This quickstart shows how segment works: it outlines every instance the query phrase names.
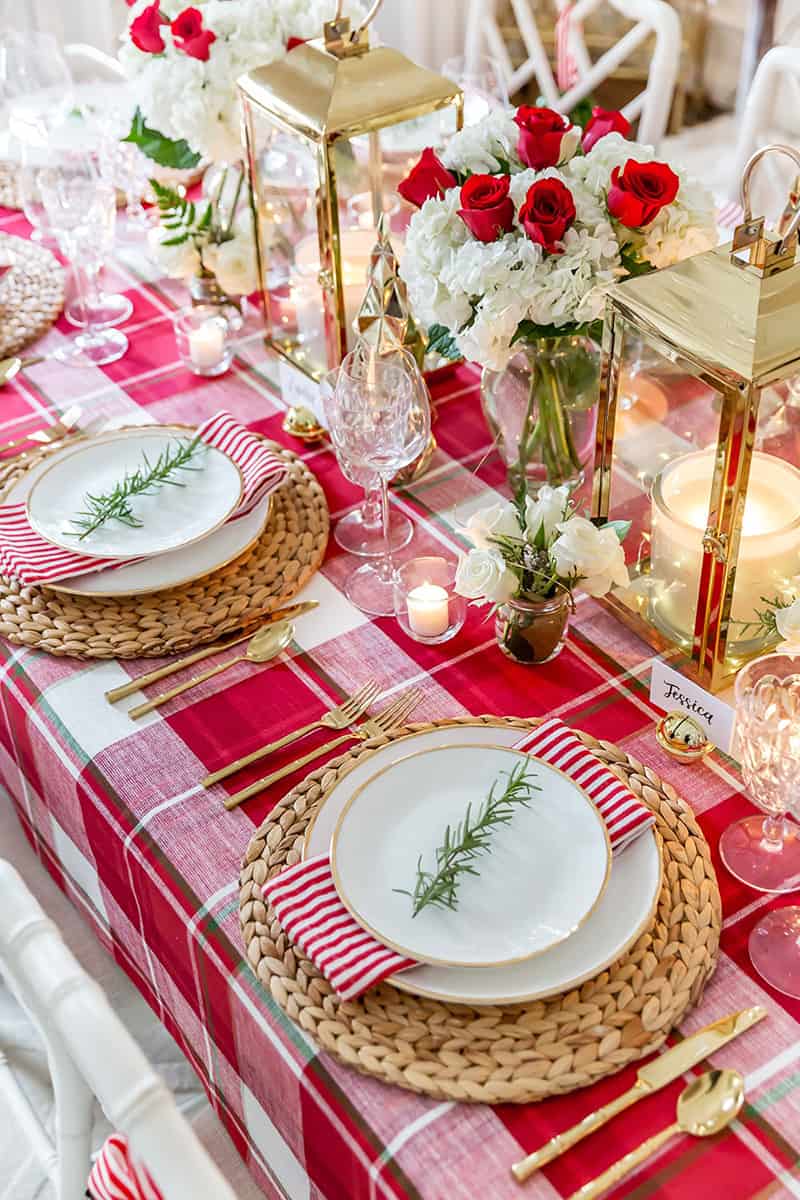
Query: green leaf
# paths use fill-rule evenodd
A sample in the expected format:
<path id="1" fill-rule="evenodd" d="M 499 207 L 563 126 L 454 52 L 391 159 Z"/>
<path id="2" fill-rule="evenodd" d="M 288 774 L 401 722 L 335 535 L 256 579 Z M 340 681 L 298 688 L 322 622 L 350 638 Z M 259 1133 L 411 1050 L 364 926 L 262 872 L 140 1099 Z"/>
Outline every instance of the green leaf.
<path id="1" fill-rule="evenodd" d="M 592 116 L 592 111 L 595 106 L 596 102 L 592 97 L 586 97 L 578 103 L 569 114 L 570 121 L 574 124 L 585 128 Z"/>
<path id="2" fill-rule="evenodd" d="M 189 239 L 190 235 L 189 232 L 184 232 L 171 238 L 162 240 L 159 244 L 166 247 L 177 246 L 185 244 Z"/>
<path id="3" fill-rule="evenodd" d="M 149 158 L 160 166 L 180 170 L 187 170 L 196 167 L 202 156 L 192 150 L 188 143 L 183 139 L 175 141 L 166 137 L 158 131 L 148 127 L 139 108 L 137 106 L 129 133 L 122 141 L 136 145 Z"/>
<path id="4" fill-rule="evenodd" d="M 614 530 L 620 543 L 624 542 L 632 526 L 632 522 L 628 520 L 613 520 L 606 523 L 602 528 L 610 528 Z"/>
<path id="5" fill-rule="evenodd" d="M 433 324 L 428 331 L 428 352 L 434 352 L 448 359 L 457 360 L 463 357 L 453 335 L 445 326 L 438 324 Z"/>
<path id="6" fill-rule="evenodd" d="M 638 258 L 637 254 L 632 247 L 628 246 L 621 251 L 621 262 L 623 267 L 629 276 L 635 277 L 650 274 L 654 269 L 650 262 Z"/>
<path id="7" fill-rule="evenodd" d="M 598 321 L 579 324 L 571 323 L 563 326 L 545 325 L 539 325 L 527 320 L 522 320 L 519 325 L 511 343 L 513 345 L 521 341 L 537 341 L 543 339 L 552 339 L 567 336 L 587 336 L 598 341 L 602 335 L 602 322 Z"/>

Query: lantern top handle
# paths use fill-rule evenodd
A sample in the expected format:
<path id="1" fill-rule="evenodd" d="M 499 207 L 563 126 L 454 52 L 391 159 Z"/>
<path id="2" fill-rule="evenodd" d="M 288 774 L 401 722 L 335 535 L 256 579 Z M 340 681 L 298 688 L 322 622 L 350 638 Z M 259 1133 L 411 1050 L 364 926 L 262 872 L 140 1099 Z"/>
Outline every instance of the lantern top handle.
<path id="1" fill-rule="evenodd" d="M 360 25 L 354 32 L 350 33 L 350 20 L 343 15 L 344 0 L 337 0 L 336 12 L 332 21 L 325 26 L 326 48 L 338 56 L 343 57 L 363 53 L 369 49 L 368 28 L 377 15 L 383 4 L 383 0 L 375 0 Z"/>
<path id="2" fill-rule="evenodd" d="M 738 254 L 742 249 L 750 248 L 750 265 L 770 274 L 794 265 L 798 244 L 798 231 L 800 227 L 800 204 L 796 207 L 790 218 L 782 223 L 778 240 L 773 242 L 766 238 L 764 217 L 753 218 L 752 209 L 752 178 L 756 168 L 766 156 L 775 153 L 789 157 L 800 171 L 800 151 L 788 145 L 776 143 L 764 147 L 753 154 L 745 166 L 741 186 L 741 198 L 744 217 L 743 223 L 735 230 L 732 247 L 731 260 L 741 265 Z"/>

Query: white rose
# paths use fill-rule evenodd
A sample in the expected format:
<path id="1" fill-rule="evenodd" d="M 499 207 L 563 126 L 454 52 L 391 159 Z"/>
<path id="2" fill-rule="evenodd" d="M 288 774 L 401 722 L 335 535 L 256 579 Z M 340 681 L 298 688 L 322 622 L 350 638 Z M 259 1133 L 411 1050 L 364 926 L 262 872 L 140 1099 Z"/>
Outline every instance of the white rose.
<path id="1" fill-rule="evenodd" d="M 551 549 L 557 572 L 561 577 L 577 579 L 586 593 L 595 597 L 604 596 L 613 586 L 628 587 L 629 579 L 623 548 L 613 527 L 599 529 L 586 518 L 574 516 L 558 525 L 559 535 Z"/>
<path id="2" fill-rule="evenodd" d="M 558 525 L 563 521 L 569 500 L 570 490 L 566 484 L 555 488 L 545 485 L 540 488 L 536 499 L 529 498 L 527 504 L 526 524 L 530 539 L 534 540 L 542 527 L 544 531 L 544 546 L 548 545 Z"/>
<path id="3" fill-rule="evenodd" d="M 221 288 L 230 296 L 246 295 L 254 291 L 258 286 L 257 262 L 255 250 L 252 240 L 246 236 L 236 236 L 231 240 L 218 245 L 210 245 L 204 251 L 204 259 L 210 270 L 214 272 Z"/>
<path id="4" fill-rule="evenodd" d="M 776 610 L 775 617 L 777 630 L 783 640 L 781 648 L 794 647 L 800 646 L 800 597 L 785 608 Z"/>
<path id="5" fill-rule="evenodd" d="M 522 532 L 520 528 L 516 510 L 510 502 L 499 502 L 475 512 L 468 520 L 466 526 L 466 534 L 475 548 L 486 549 L 490 547 L 490 539 L 503 536 L 520 539 Z"/>
<path id="6" fill-rule="evenodd" d="M 455 590 L 461 595 L 472 600 L 486 600 L 492 603 L 503 604 L 513 596 L 518 586 L 518 579 L 507 566 L 501 553 L 495 549 L 474 549 L 460 559 L 456 573 Z"/>
<path id="7" fill-rule="evenodd" d="M 169 234 L 157 226 L 148 232 L 148 241 L 151 253 L 158 266 L 169 278 L 182 279 L 190 278 L 200 270 L 200 258 L 193 241 L 189 239 L 181 245 L 169 246 L 163 244 L 162 239 Z"/>

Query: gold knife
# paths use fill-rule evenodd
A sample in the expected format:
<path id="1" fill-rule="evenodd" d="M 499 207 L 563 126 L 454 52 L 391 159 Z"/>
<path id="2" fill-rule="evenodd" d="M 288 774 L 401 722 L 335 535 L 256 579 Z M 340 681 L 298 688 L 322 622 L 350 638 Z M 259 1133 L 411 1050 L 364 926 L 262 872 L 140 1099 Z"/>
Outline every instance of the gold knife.
<path id="1" fill-rule="evenodd" d="M 287 620 L 292 620 L 318 607 L 318 602 L 306 601 L 262 615 L 248 622 L 247 628 L 227 639 L 201 649 L 189 655 L 134 679 L 128 683 L 105 693 L 106 701 L 113 704 L 132 695 L 147 686 L 208 658 L 219 652 L 236 646 L 249 639 L 261 628 Z"/>
<path id="2" fill-rule="evenodd" d="M 523 1183 L 533 1172 L 546 1165 L 639 1100 L 654 1093 L 680 1077 L 697 1064 L 766 1017 L 768 1012 L 760 1005 L 740 1011 L 707 1026 L 639 1069 L 636 1083 L 632 1088 L 602 1108 L 593 1112 L 570 1129 L 554 1137 L 537 1151 L 512 1166 L 512 1174 L 519 1183 Z"/>

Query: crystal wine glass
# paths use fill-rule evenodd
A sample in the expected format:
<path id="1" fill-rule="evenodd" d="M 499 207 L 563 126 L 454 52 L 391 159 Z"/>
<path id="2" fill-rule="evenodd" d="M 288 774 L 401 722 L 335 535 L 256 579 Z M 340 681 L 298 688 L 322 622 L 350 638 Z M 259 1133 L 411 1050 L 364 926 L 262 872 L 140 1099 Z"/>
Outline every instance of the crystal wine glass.
<path id="1" fill-rule="evenodd" d="M 365 563 L 348 578 L 345 587 L 347 596 L 355 606 L 372 615 L 387 616 L 394 612 L 395 571 L 392 559 L 388 483 L 397 472 L 415 460 L 427 444 L 430 434 L 430 413 L 426 389 L 419 387 L 416 364 L 411 356 L 404 351 L 381 357 L 361 340 L 345 359 L 339 372 L 335 391 L 327 395 L 325 403 L 327 422 L 337 456 L 350 467 L 372 471 L 380 477 L 382 506 L 383 552 L 376 562 Z"/>
<path id="2" fill-rule="evenodd" d="M 365 558 L 380 557 L 384 551 L 384 545 L 381 504 L 381 484 L 379 475 L 370 468 L 359 468 L 347 460 L 343 452 L 338 452 L 338 461 L 343 474 L 348 481 L 364 489 L 365 495 L 361 504 L 339 520 L 334 528 L 334 538 L 338 545 L 348 553 Z M 413 525 L 406 516 L 392 509 L 390 504 L 390 544 L 393 553 L 405 547 L 413 538 Z M 320 385 L 322 398 L 335 392 L 339 372 L 338 368 L 324 377 Z"/>
<path id="3" fill-rule="evenodd" d="M 720 850 L 723 861 L 732 874 L 748 886 L 765 893 L 783 893 L 800 888 L 800 828 L 786 816 L 798 802 L 798 785 L 800 781 L 800 657 L 778 652 L 753 661 L 739 672 L 735 685 L 736 729 L 743 778 L 751 798 L 766 816 L 750 816 L 730 826 L 721 837 Z"/>
<path id="4" fill-rule="evenodd" d="M 62 361 L 76 365 L 104 365 L 118 360 L 128 350 L 128 340 L 124 334 L 113 328 L 100 329 L 95 323 L 93 315 L 99 307 L 96 264 L 98 247 L 107 235 L 110 212 L 116 202 L 114 188 L 95 177 L 92 163 L 85 157 L 39 171 L 37 180 L 50 224 L 66 257 L 71 261 L 81 307 L 86 316 L 85 329 L 55 355 Z"/>

